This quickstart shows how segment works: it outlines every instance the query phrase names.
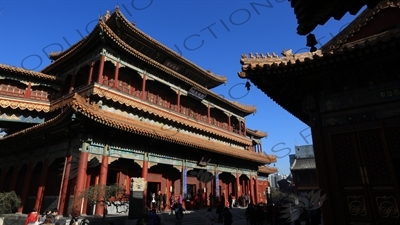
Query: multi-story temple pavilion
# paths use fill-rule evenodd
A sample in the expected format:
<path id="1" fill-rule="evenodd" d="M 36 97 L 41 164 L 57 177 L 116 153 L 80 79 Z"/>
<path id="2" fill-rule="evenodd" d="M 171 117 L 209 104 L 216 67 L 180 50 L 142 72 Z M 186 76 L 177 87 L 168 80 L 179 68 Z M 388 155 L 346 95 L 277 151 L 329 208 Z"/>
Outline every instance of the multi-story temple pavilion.
<path id="1" fill-rule="evenodd" d="M 263 153 L 260 140 L 268 134 L 247 127 L 245 117 L 255 112 L 256 108 L 228 100 L 213 92 L 209 89 L 225 83 L 227 79 L 200 68 L 142 32 L 124 17 L 118 8 L 102 17 L 91 33 L 65 51 L 51 54 L 52 63 L 40 72 L 36 72 L 6 65 L 0 65 L 0 126 L 3 130 L 0 142 L 0 191 L 15 191 L 22 199 L 22 206 L 18 212 L 29 212 L 33 206 L 42 211 L 56 206 L 62 215 L 70 214 L 72 209 L 81 214 L 91 214 L 85 201 L 72 198 L 91 185 L 100 184 L 121 184 L 129 192 L 131 178 L 143 178 L 147 183 L 144 198 L 150 193 L 161 191 L 169 199 L 172 193 L 185 199 L 192 194 L 201 194 L 206 205 L 210 204 L 207 197 L 211 194 L 217 198 L 223 194 L 239 196 L 249 194 L 254 202 L 266 202 L 267 175 L 278 170 L 267 165 L 276 161 L 276 157 Z M 103 214 L 103 207 L 96 207 L 94 214 Z"/>
<path id="2" fill-rule="evenodd" d="M 284 56 L 273 58 L 257 55 L 242 55 L 242 69 L 239 76 L 252 82 L 267 95 L 292 114 L 311 127 L 319 187 L 328 197 L 322 207 L 324 224 L 398 224 L 400 220 L 400 172 L 398 164 L 400 159 L 400 40 L 400 2 L 371 0 L 361 1 L 347 1 L 341 0 L 319 1 L 291 0 L 298 22 L 298 34 L 307 35 L 319 24 L 324 24 L 331 16 L 339 20 L 346 12 L 355 13 L 366 4 L 367 8 L 342 31 L 319 50 L 305 53 L 293 54 L 289 51 L 283 52 Z M 308 46 L 314 46 L 310 35 Z"/>

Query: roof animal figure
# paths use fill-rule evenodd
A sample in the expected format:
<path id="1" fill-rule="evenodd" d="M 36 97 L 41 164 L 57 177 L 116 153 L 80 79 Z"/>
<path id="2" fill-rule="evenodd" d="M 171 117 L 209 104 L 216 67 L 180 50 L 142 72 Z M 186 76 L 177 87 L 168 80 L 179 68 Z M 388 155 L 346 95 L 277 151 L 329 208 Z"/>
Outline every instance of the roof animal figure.
<path id="1" fill-rule="evenodd" d="M 286 49 L 284 49 L 281 54 L 286 57 L 293 56 L 292 49 L 284 50 Z"/>

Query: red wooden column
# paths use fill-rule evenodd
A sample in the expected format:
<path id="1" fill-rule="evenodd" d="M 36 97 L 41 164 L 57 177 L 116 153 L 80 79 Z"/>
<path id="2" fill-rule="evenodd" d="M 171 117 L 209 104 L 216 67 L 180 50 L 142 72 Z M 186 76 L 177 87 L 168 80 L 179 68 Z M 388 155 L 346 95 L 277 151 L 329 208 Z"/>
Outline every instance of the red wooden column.
<path id="1" fill-rule="evenodd" d="M 240 194 L 241 196 L 240 183 L 240 176 L 238 172 L 237 171 L 236 178 L 236 200 L 238 201 Z"/>
<path id="2" fill-rule="evenodd" d="M 102 161 L 100 169 L 99 182 L 100 185 L 106 185 L 107 180 L 108 166 L 108 162 L 109 156 L 105 155 L 102 156 Z M 97 204 L 96 207 L 95 214 L 98 215 L 103 215 L 104 211 L 104 206 Z"/>
<path id="3" fill-rule="evenodd" d="M 91 174 L 87 174 L 86 178 L 85 179 L 85 189 L 89 188 L 90 186 L 91 178 Z M 87 200 L 84 200 L 83 198 L 84 203 L 83 204 L 82 213 L 80 214 L 84 215 L 87 215 L 87 210 L 88 204 Z"/>
<path id="4" fill-rule="evenodd" d="M 254 204 L 255 204 L 254 197 L 254 185 L 253 178 L 250 174 L 249 184 L 250 182 L 249 186 L 250 194 L 251 203 Z"/>
<path id="5" fill-rule="evenodd" d="M 246 125 L 245 120 L 241 121 L 243 122 L 243 136 L 246 136 Z"/>
<path id="6" fill-rule="evenodd" d="M 8 167 L 4 167 L 3 166 L 2 171 L 0 178 L 0 192 L 1 192 L 5 191 L 3 189 L 4 185 L 7 172 L 9 168 Z"/>
<path id="7" fill-rule="evenodd" d="M 30 188 L 31 179 L 33 170 L 34 163 L 30 162 L 32 163 L 29 163 L 28 167 L 24 181 L 23 187 L 21 195 L 21 207 L 18 208 L 18 213 L 22 213 L 25 205 L 26 205 L 27 200 L 28 196 L 28 192 Z"/>
<path id="8" fill-rule="evenodd" d="M 242 124 L 241 120 L 238 120 L 239 124 L 238 122 L 238 127 L 239 135 L 243 134 L 242 133 Z"/>
<path id="9" fill-rule="evenodd" d="M 29 82 L 25 92 L 24 94 L 24 98 L 28 98 L 27 99 L 31 98 L 32 89 L 31 88 L 31 82 Z"/>
<path id="10" fill-rule="evenodd" d="M 146 79 L 146 74 L 142 74 L 142 83 L 141 98 L 143 100 L 145 100 L 145 95 L 146 85 L 146 81 L 147 77 Z"/>
<path id="11" fill-rule="evenodd" d="M 228 208 L 229 206 L 229 202 L 228 201 L 229 199 L 230 189 L 229 191 L 230 186 L 229 188 L 229 183 L 224 183 L 225 187 L 224 193 L 225 199 L 224 206 L 228 206 Z M 228 203 L 228 205 L 227 205 L 227 201 Z"/>
<path id="12" fill-rule="evenodd" d="M 60 199 L 58 203 L 59 213 L 60 215 L 64 215 L 64 210 L 66 202 L 68 186 L 69 185 L 70 171 L 71 169 L 72 155 L 68 155 L 70 156 L 66 156 L 65 165 L 65 169 L 63 178 L 62 183 Z"/>
<path id="13" fill-rule="evenodd" d="M 166 198 L 167 200 L 167 209 L 170 209 L 170 200 L 169 202 L 171 195 L 171 191 L 174 191 L 170 189 L 174 189 L 172 187 L 172 182 L 171 180 L 167 178 L 167 182 L 166 180 L 167 186 Z"/>
<path id="14" fill-rule="evenodd" d="M 99 70 L 98 72 L 97 83 L 102 84 L 103 82 L 103 74 L 104 66 L 105 56 L 103 55 L 101 55 L 100 58 Z"/>
<path id="15" fill-rule="evenodd" d="M 36 198 L 35 205 L 34 207 L 39 211 L 37 212 L 41 212 L 41 207 L 45 189 L 46 179 L 47 181 L 48 167 L 49 161 L 47 158 L 43 163 L 41 174 L 39 181 L 37 193 Z"/>
<path id="16" fill-rule="evenodd" d="M 18 175 L 20 168 L 20 166 L 19 165 L 15 165 L 14 168 L 13 173 L 10 184 L 9 191 L 15 191 L 16 184 L 18 179 Z"/>
<path id="17" fill-rule="evenodd" d="M 231 116 L 232 115 L 228 114 L 228 130 L 231 131 L 232 131 L 231 122 Z"/>
<path id="18" fill-rule="evenodd" d="M 259 188 L 258 185 L 259 185 L 258 178 L 257 176 L 254 177 L 255 181 L 255 203 L 257 204 L 260 200 Z"/>
<path id="19" fill-rule="evenodd" d="M 142 174 L 141 172 L 142 179 L 143 177 L 146 183 L 148 180 L 148 157 L 147 152 L 144 156 L 144 159 L 142 165 Z M 144 189 L 143 192 L 143 209 L 146 209 L 147 195 L 147 189 Z"/>
<path id="20" fill-rule="evenodd" d="M 76 77 L 76 73 L 75 71 L 72 75 L 70 84 L 69 93 L 72 93 L 74 89 L 75 85 Z"/>
<path id="21" fill-rule="evenodd" d="M 178 90 L 177 95 L 177 112 L 180 112 L 180 108 L 181 106 L 180 101 L 181 95 L 180 90 Z"/>
<path id="22" fill-rule="evenodd" d="M 87 85 L 91 84 L 93 75 L 93 70 L 94 62 L 91 62 L 90 65 L 89 73 L 87 83 Z"/>
<path id="23" fill-rule="evenodd" d="M 118 81 L 119 73 L 120 63 L 118 62 L 117 61 L 115 65 L 114 78 L 114 88 L 116 88 L 117 90 L 118 86 Z"/>
<path id="24" fill-rule="evenodd" d="M 79 159 L 78 169 L 77 173 L 76 184 L 74 192 L 74 201 L 73 206 L 72 213 L 76 215 L 80 215 L 82 211 L 82 198 L 80 198 L 81 193 L 85 190 L 86 184 L 87 173 L 88 157 L 89 153 L 87 151 L 88 144 L 86 142 L 82 144 L 82 146 Z"/>
<path id="25" fill-rule="evenodd" d="M 128 195 L 130 195 L 130 183 L 131 179 L 128 173 L 125 175 L 124 182 L 124 184 L 126 192 L 124 192 Z"/>
<path id="26" fill-rule="evenodd" d="M 207 108 L 207 114 L 208 122 L 210 125 L 211 121 L 210 109 L 210 105 L 208 103 Z"/>

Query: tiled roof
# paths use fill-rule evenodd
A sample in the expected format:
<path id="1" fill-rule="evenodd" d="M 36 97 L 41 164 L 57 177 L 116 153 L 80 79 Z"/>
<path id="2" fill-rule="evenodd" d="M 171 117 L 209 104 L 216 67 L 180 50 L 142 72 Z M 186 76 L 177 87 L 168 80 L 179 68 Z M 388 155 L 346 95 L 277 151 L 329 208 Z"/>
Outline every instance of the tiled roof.
<path id="1" fill-rule="evenodd" d="M 119 38 L 119 36 L 113 32 L 111 28 L 110 28 L 102 21 L 100 21 L 100 25 L 101 29 L 112 42 L 124 50 L 128 52 L 132 55 L 149 64 L 156 67 L 177 78 L 199 89 L 208 95 L 220 100 L 240 110 L 249 114 L 256 111 L 256 106 L 250 106 L 244 105 L 234 101 L 230 101 L 226 99 L 206 88 L 196 83 L 190 79 L 184 76 L 165 66 L 143 54 L 129 45 Z"/>
<path id="2" fill-rule="evenodd" d="M 400 8 L 400 1 L 395 2 L 389 1 L 381 1 L 375 8 L 371 9 L 366 9 L 358 16 L 344 29 L 323 46 L 321 48 L 321 52 L 329 52 L 338 49 L 359 31 L 378 15 L 383 9 L 390 8 Z"/>
<path id="3" fill-rule="evenodd" d="M 314 30 L 317 25 L 323 25 L 332 17 L 339 20 L 348 12 L 354 16 L 362 7 L 366 5 L 370 8 L 374 8 L 380 0 L 364 0 L 360 1 L 338 0 L 321 1 L 299 0 L 291 0 L 291 5 L 294 10 L 298 23 L 297 32 L 301 35 L 305 35 Z"/>
<path id="4" fill-rule="evenodd" d="M 285 51 L 283 54 L 287 56 L 279 57 L 267 57 L 262 54 L 243 54 L 241 58 L 242 71 L 237 74 L 242 78 L 246 78 L 246 71 L 251 70 L 261 70 L 259 69 L 272 70 L 278 68 L 294 67 L 294 66 L 312 62 L 317 59 L 322 59 L 349 52 L 353 51 L 357 49 L 362 49 L 368 46 L 374 46 L 375 44 L 388 41 L 392 39 L 396 39 L 400 38 L 400 28 L 396 28 L 391 30 L 356 41 L 342 45 L 340 49 L 333 49 L 328 52 L 322 52 L 320 49 L 315 52 L 308 52 L 296 54 L 291 54 L 291 50 Z"/>
<path id="5" fill-rule="evenodd" d="M 227 155 L 255 162 L 265 164 L 271 163 L 276 161 L 276 157 L 264 154 L 257 153 L 239 149 L 225 145 L 209 140 L 194 137 L 194 136 L 168 129 L 161 129 L 157 126 L 154 126 L 143 122 L 130 119 L 100 109 L 97 105 L 93 105 L 87 102 L 85 98 L 75 94 L 69 104 L 70 109 L 64 109 L 64 112 L 54 118 L 43 123 L 4 137 L 2 140 L 9 140 L 14 137 L 22 136 L 29 132 L 37 132 L 37 130 L 48 126 L 52 126 L 59 122 L 71 113 L 71 109 L 76 112 L 81 114 L 92 120 L 110 127 L 124 131 L 177 144 L 200 149 L 220 154 Z"/>
<path id="6" fill-rule="evenodd" d="M 258 168 L 258 172 L 261 173 L 270 174 L 277 173 L 278 171 L 278 169 L 273 167 L 265 166 L 259 166 Z"/>
<path id="7" fill-rule="evenodd" d="M 34 71 L 12 66 L 3 64 L 0 64 L 0 73 L 14 74 L 28 76 L 28 77 L 37 78 L 50 81 L 62 81 L 56 77 L 56 76 Z"/>
<path id="8" fill-rule="evenodd" d="M 253 130 L 248 128 L 246 130 L 247 133 L 256 137 L 263 138 L 263 137 L 267 137 L 267 133 L 262 131 L 257 130 Z"/>
<path id="9" fill-rule="evenodd" d="M 196 121 L 188 120 L 187 117 L 181 115 L 177 115 L 166 110 L 161 109 L 155 106 L 148 104 L 144 104 L 139 101 L 133 100 L 117 94 L 113 93 L 110 91 L 95 87 L 91 93 L 99 96 L 99 97 L 107 99 L 114 102 L 118 102 L 119 104 L 124 105 L 141 110 L 141 111 L 158 116 L 158 117 L 178 123 L 184 126 L 196 129 L 207 133 L 225 138 L 237 142 L 247 145 L 251 145 L 251 141 L 243 136 L 239 136 L 231 132 L 226 131 L 216 128 L 205 125 Z"/>
<path id="10" fill-rule="evenodd" d="M 55 66 L 61 63 L 65 59 L 72 56 L 78 52 L 80 48 L 84 48 L 86 46 L 92 41 L 97 41 L 101 38 L 98 35 L 100 31 L 112 43 L 119 47 L 125 51 L 151 65 L 161 69 L 163 71 L 199 89 L 208 95 L 221 101 L 247 114 L 253 113 L 257 110 L 255 106 L 250 106 L 226 99 L 180 74 L 160 63 L 143 54 L 126 43 L 116 34 L 114 32 L 106 23 L 103 19 L 100 19 L 96 26 L 88 36 L 82 39 L 77 43 L 73 45 L 65 51 L 60 53 L 53 53 L 53 58 L 56 59 L 54 62 L 42 70 L 43 74 L 55 68 Z M 154 41 L 157 42 L 150 37 L 146 37 Z M 142 35 L 147 35 L 141 32 Z M 137 30 L 137 28 L 133 28 Z M 176 57 L 180 57 L 179 55 Z"/>
<path id="11" fill-rule="evenodd" d="M 227 81 L 227 78 L 224 76 L 219 76 L 203 69 L 198 66 L 197 65 L 181 56 L 164 45 L 151 37 L 140 30 L 134 25 L 129 21 L 126 18 L 121 12 L 118 7 L 117 7 L 115 11 L 115 15 L 119 18 L 120 18 L 124 25 L 134 32 L 135 33 L 147 40 L 153 45 L 158 47 L 171 56 L 175 59 L 181 61 L 185 64 L 189 66 L 190 68 L 194 68 L 195 70 L 203 75 L 212 79 L 219 82 L 221 84 Z"/>
<path id="12" fill-rule="evenodd" d="M 294 161 L 292 167 L 291 165 L 291 170 L 301 170 L 316 169 L 315 158 L 296 158 Z"/>

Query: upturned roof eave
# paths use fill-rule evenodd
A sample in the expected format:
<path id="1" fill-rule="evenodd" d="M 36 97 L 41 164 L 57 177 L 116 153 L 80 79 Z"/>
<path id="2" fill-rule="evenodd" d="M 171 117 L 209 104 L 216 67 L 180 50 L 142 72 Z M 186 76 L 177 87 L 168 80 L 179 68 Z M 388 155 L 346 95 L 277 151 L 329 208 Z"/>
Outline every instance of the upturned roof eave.
<path id="1" fill-rule="evenodd" d="M 257 163 L 266 164 L 274 161 L 272 156 L 264 155 L 261 158 L 261 154 L 253 153 L 243 150 L 239 150 L 228 146 L 224 146 L 208 140 L 208 142 L 197 140 L 199 138 L 189 138 L 185 135 L 181 133 L 171 135 L 172 130 L 166 129 L 160 129 L 156 130 L 155 128 L 148 125 L 144 126 L 140 126 L 137 123 L 133 124 L 125 118 L 120 118 L 121 121 L 113 114 L 108 115 L 109 113 L 102 111 L 97 113 L 93 108 L 97 106 L 89 105 L 84 98 L 74 94 L 73 99 L 72 99 L 62 113 L 51 119 L 41 124 L 36 125 L 0 139 L 0 143 L 10 141 L 14 138 L 19 138 L 38 131 L 39 130 L 54 126 L 63 121 L 67 116 L 73 112 L 79 113 L 91 120 L 104 125 L 127 132 L 133 133 L 149 137 L 190 147 L 198 148 L 203 150 L 247 160 Z"/>
<path id="2" fill-rule="evenodd" d="M 33 70 L 28 70 L 21 68 L 3 64 L 0 64 L 0 72 L 8 73 L 11 74 L 15 74 L 28 77 L 46 80 L 52 82 L 60 83 L 64 80 L 53 75 L 49 75 L 41 72 L 31 71 Z"/>
<path id="3" fill-rule="evenodd" d="M 151 45 L 155 46 L 160 49 L 172 58 L 177 59 L 184 64 L 188 66 L 193 69 L 200 74 L 204 76 L 203 78 L 207 78 L 211 83 L 211 81 L 215 84 L 213 85 L 209 85 L 208 89 L 209 88 L 213 88 L 227 82 L 227 77 L 217 75 L 207 71 L 199 67 L 199 66 L 192 62 L 184 58 L 180 55 L 166 46 L 151 37 L 140 30 L 130 22 L 125 17 L 117 7 L 114 14 L 109 17 L 111 18 L 115 15 L 122 19 L 122 21 L 126 28 L 127 28 L 133 32 L 138 35 L 144 40 L 148 41 Z"/>
<path id="4" fill-rule="evenodd" d="M 247 115 L 256 112 L 256 106 L 248 106 L 232 101 L 226 99 L 208 89 L 185 77 L 179 73 L 163 65 L 140 52 L 129 45 L 119 38 L 119 37 L 105 22 L 101 21 L 99 26 L 100 26 L 102 31 L 106 34 L 105 36 L 111 43 L 116 45 L 120 49 L 124 51 L 128 54 L 133 56 L 143 61 L 152 66 L 156 67 L 173 76 L 190 85 L 198 88 L 205 93 L 210 96 L 214 98 L 222 101 L 235 108 L 243 113 Z"/>
<path id="5" fill-rule="evenodd" d="M 99 40 L 94 38 L 98 35 L 99 29 L 99 22 L 93 29 L 90 34 L 80 40 L 64 51 L 57 57 L 57 59 L 50 64 L 48 66 L 41 70 L 42 73 L 46 73 L 50 71 L 56 67 L 62 64 L 64 61 L 69 59 L 73 55 L 78 53 L 79 52 L 92 41 L 97 41 Z"/>

